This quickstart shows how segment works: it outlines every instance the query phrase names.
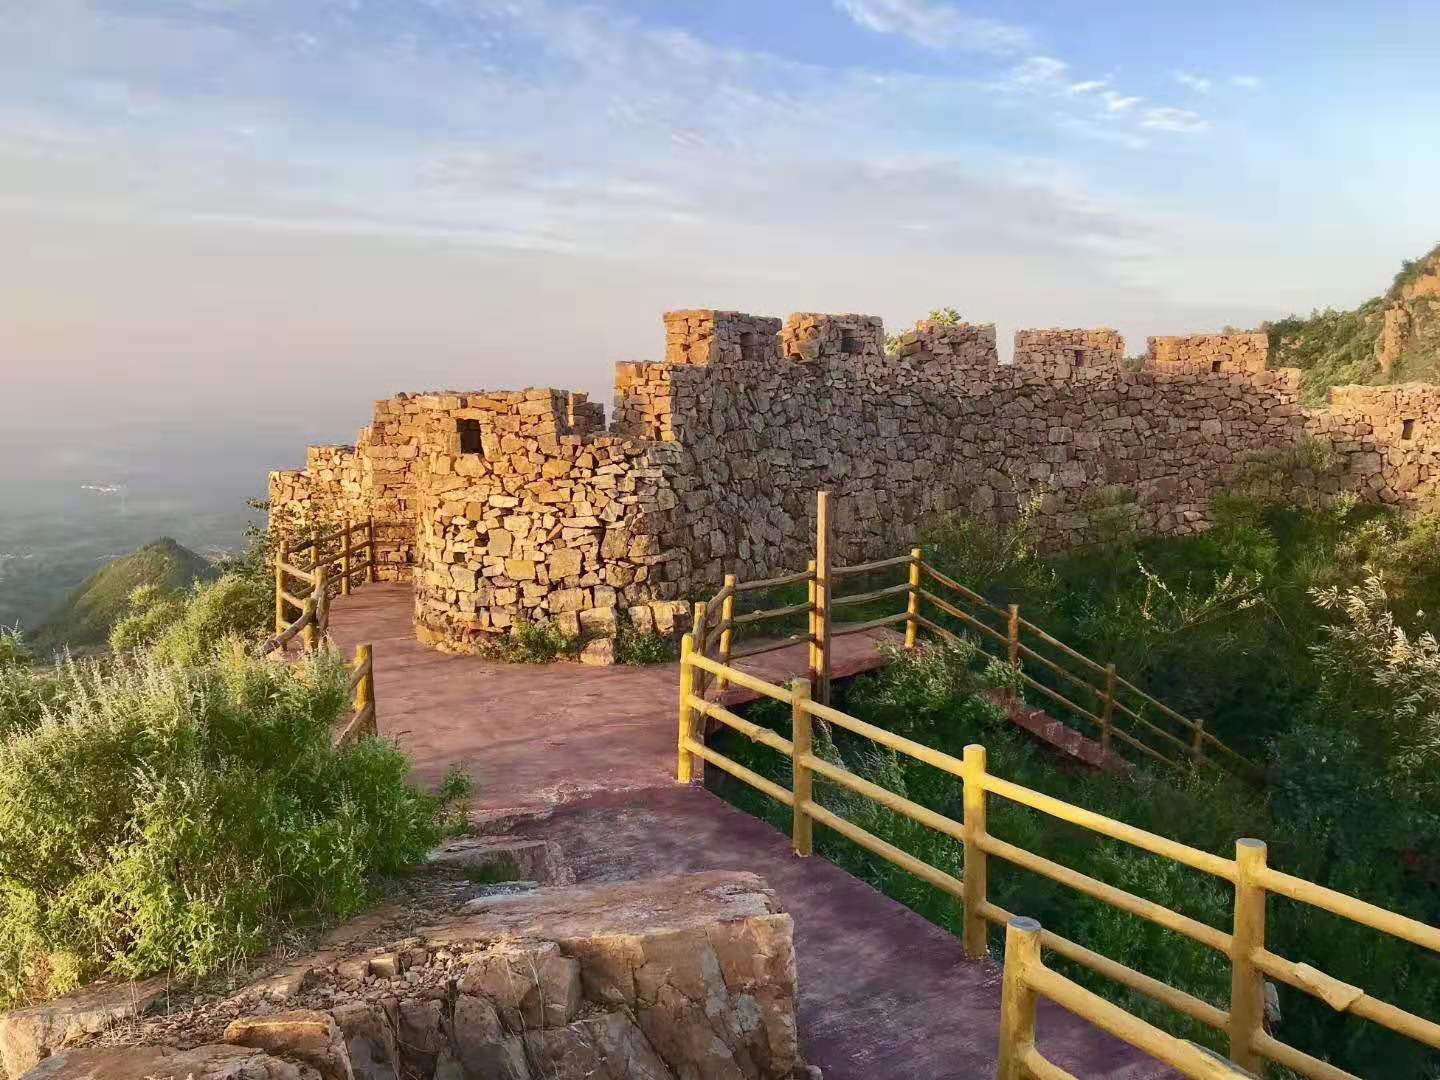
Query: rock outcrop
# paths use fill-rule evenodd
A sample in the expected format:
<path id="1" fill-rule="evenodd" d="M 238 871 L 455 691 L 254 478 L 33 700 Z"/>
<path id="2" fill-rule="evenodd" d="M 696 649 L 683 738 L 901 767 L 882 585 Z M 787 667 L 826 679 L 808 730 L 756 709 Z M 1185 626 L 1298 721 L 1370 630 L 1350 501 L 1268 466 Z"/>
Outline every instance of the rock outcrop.
<path id="1" fill-rule="evenodd" d="M 147 1019 L 134 1012 L 110 1040 L 131 1044 L 63 1049 L 44 1060 L 16 1059 L 27 1080 L 193 1076 L 198 1080 L 601 1080 L 770 1080 L 811 1075 L 801 1065 L 795 1022 L 796 978 L 791 921 L 757 877 L 742 873 L 716 872 L 609 884 L 543 888 L 483 895 L 429 924 L 389 936 L 373 918 L 351 931 L 349 941 L 288 966 L 289 978 L 270 978 L 212 1006 Z M 62 1044 L 36 1048 L 44 1055 Z"/>

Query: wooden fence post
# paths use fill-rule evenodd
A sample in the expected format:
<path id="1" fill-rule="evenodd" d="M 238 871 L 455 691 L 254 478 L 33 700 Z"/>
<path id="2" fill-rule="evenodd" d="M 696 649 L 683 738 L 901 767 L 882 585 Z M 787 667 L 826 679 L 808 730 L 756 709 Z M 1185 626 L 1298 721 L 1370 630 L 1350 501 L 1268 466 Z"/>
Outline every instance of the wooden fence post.
<path id="1" fill-rule="evenodd" d="M 807 857 L 813 853 L 813 820 L 803 805 L 812 798 L 812 771 L 803 761 L 812 751 L 812 717 L 805 707 L 810 698 L 810 688 L 807 679 L 794 679 L 788 686 L 793 696 L 792 711 L 792 741 L 793 745 L 792 776 L 793 811 L 792 818 L 792 837 L 793 849 L 798 856 Z"/>
<path id="2" fill-rule="evenodd" d="M 1266 867 L 1267 845 L 1260 839 L 1243 838 L 1236 841 L 1236 878 L 1231 960 L 1232 982 L 1228 1032 L 1230 1041 L 1229 1059 L 1242 1068 L 1261 1075 L 1264 1060 L 1254 1048 L 1255 1037 L 1263 1030 L 1264 1008 L 1264 975 L 1254 962 L 1254 952 L 1264 948 L 1266 924 L 1266 890 L 1255 878 Z"/>
<path id="3" fill-rule="evenodd" d="M 694 668 L 690 662 L 694 649 L 694 633 L 686 633 L 681 640 L 678 723 L 678 753 L 677 780 L 682 783 L 688 783 L 695 779 L 695 758 L 686 745 L 694 727 L 693 710 L 688 701 L 694 689 Z"/>
<path id="4" fill-rule="evenodd" d="M 707 617 L 707 602 L 698 601 L 693 604 L 692 631 L 694 638 L 695 650 L 700 655 L 708 658 L 706 621 Z M 692 675 L 693 694 L 704 699 L 706 695 L 706 686 L 711 674 L 707 672 L 696 669 Z"/>
<path id="5" fill-rule="evenodd" d="M 341 595 L 349 596 L 351 589 L 352 555 L 353 545 L 350 518 L 347 516 L 344 520 L 344 531 L 342 543 L 342 570 Z"/>
<path id="6" fill-rule="evenodd" d="M 367 575 L 368 584 L 377 581 L 375 525 L 373 516 L 368 518 L 367 529 L 368 566 Z"/>
<path id="7" fill-rule="evenodd" d="M 727 592 L 721 605 L 721 634 L 719 644 L 719 662 L 729 667 L 732 649 L 735 590 L 738 580 L 734 573 L 724 575 L 723 585 Z M 725 693 L 727 685 L 726 680 L 722 677 L 717 679 L 716 687 L 717 695 Z"/>
<path id="8" fill-rule="evenodd" d="M 817 570 L 817 561 L 811 558 L 807 564 L 807 572 L 810 576 L 807 582 L 807 601 L 809 606 L 808 621 L 808 632 L 810 640 L 808 674 L 812 697 L 818 696 L 821 662 L 819 648 L 819 640 L 816 578 Z"/>
<path id="9" fill-rule="evenodd" d="M 1018 673 L 1021 665 L 1020 654 L 1020 643 L 1019 608 L 1018 604 L 1009 604 L 1008 609 L 1007 642 L 1007 651 L 1008 659 L 1011 669 Z M 1018 687 L 1011 691 L 1011 697 L 1017 699 L 1021 696 Z"/>
<path id="10" fill-rule="evenodd" d="M 375 702 L 373 664 L 373 649 L 370 643 L 357 644 L 354 665 L 355 669 L 362 673 L 356 686 L 353 704 L 354 711 L 358 715 L 368 707 L 373 709 Z M 378 714 L 373 714 L 369 727 L 372 733 L 378 732 Z"/>
<path id="11" fill-rule="evenodd" d="M 1194 724 L 1194 733 L 1190 753 L 1193 762 L 1197 764 L 1203 763 L 1205 759 L 1204 748 L 1205 727 L 1203 719 L 1195 719 Z"/>
<path id="12" fill-rule="evenodd" d="M 966 957 L 973 960 L 984 959 L 987 955 L 987 923 L 981 911 L 987 896 L 987 857 L 981 846 L 982 839 L 986 834 L 986 819 L 987 805 L 984 779 L 987 769 L 985 748 L 977 743 L 965 746 L 963 758 L 963 823 L 964 845 L 963 860 L 964 948 Z"/>
<path id="13" fill-rule="evenodd" d="M 919 623 L 922 548 L 912 548 L 909 572 L 909 587 L 907 607 L 907 618 L 905 636 L 905 646 L 907 650 L 915 648 L 917 642 Z"/>
<path id="14" fill-rule="evenodd" d="M 1030 972 L 1041 963 L 1041 926 L 1035 919 L 1017 916 L 1007 924 L 1002 989 L 998 1080 L 1027 1080 L 1028 1075 L 1024 1062 L 1026 1055 L 1036 1041 L 1036 994 L 1029 986 L 1027 978 Z"/>
<path id="15" fill-rule="evenodd" d="M 274 573 L 275 577 L 275 634 L 281 634 L 287 624 L 286 614 L 284 561 L 289 549 L 282 544 L 277 549 L 275 557 Z"/>
<path id="16" fill-rule="evenodd" d="M 1106 669 L 1106 685 L 1101 718 L 1101 740 L 1102 750 L 1108 754 L 1111 749 L 1112 738 L 1111 733 L 1112 721 L 1117 682 L 1117 673 L 1115 663 L 1109 663 Z"/>
<path id="17" fill-rule="evenodd" d="M 822 490 L 817 493 L 816 546 L 816 620 L 819 642 L 818 650 L 819 674 L 815 698 L 821 704 L 829 705 L 831 701 L 831 588 L 830 580 L 831 558 L 831 534 L 830 491 Z"/>
<path id="18" fill-rule="evenodd" d="M 317 647 L 317 596 L 313 593 L 304 600 L 303 615 L 307 620 L 302 630 L 302 636 L 303 648 L 305 652 L 314 652 Z"/>
<path id="19" fill-rule="evenodd" d="M 317 565 L 315 572 L 316 579 L 314 584 L 315 612 L 315 625 L 322 643 L 328 632 L 329 610 L 330 606 L 328 565 L 322 563 Z"/>

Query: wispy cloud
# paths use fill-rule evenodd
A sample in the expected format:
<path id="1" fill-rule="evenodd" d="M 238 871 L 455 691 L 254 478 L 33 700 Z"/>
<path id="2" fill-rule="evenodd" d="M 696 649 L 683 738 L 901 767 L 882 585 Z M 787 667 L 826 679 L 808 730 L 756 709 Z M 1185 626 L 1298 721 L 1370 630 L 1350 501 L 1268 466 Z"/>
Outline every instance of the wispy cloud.
<path id="1" fill-rule="evenodd" d="M 1253 75 L 1242 74 L 1233 76 L 1230 79 L 1231 84 L 1239 88 L 1253 90 L 1260 89 L 1263 85 L 1263 79 Z"/>
<path id="2" fill-rule="evenodd" d="M 1199 114 L 1190 110 L 1171 107 L 1156 107 L 1144 110 L 1140 124 L 1142 128 L 1188 134 L 1201 132 L 1209 129 L 1210 125 L 1209 121 Z"/>
<path id="3" fill-rule="evenodd" d="M 1107 79 L 1081 81 L 1070 84 L 1066 91 L 1073 95 L 1085 95 L 1105 88 L 1109 84 Z"/>
<path id="4" fill-rule="evenodd" d="M 1107 91 L 1102 95 L 1105 111 L 1112 114 L 1128 112 L 1143 101 L 1143 97 L 1135 96 L 1127 96 L 1115 91 Z"/>
<path id="5" fill-rule="evenodd" d="M 1028 57 L 1009 71 L 1004 79 L 1007 85 L 1023 89 L 1046 88 L 1057 88 L 1069 68 L 1068 64 L 1054 57 L 1039 55 Z"/>
<path id="6" fill-rule="evenodd" d="M 1174 75 L 1175 81 L 1199 93 L 1209 93 L 1215 83 L 1209 78 L 1185 71 L 1176 71 Z"/>
<path id="7" fill-rule="evenodd" d="M 1015 53 L 1030 47 L 1032 40 L 1029 32 L 1018 25 L 965 13 L 952 5 L 924 0 L 835 0 L 836 6 L 859 25 L 874 32 L 901 35 L 931 49 L 952 49 L 1001 54 Z"/>

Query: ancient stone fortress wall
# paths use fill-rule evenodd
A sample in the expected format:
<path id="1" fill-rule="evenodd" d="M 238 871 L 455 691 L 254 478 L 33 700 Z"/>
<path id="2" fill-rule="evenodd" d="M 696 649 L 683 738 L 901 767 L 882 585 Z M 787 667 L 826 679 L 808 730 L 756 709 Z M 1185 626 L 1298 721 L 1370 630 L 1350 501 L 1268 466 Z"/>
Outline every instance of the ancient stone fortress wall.
<path id="1" fill-rule="evenodd" d="M 617 364 L 615 424 L 606 432 L 602 408 L 581 395 L 553 389 L 404 395 L 380 402 L 355 447 L 312 447 L 304 471 L 271 474 L 272 518 L 280 529 L 338 514 L 374 514 L 381 527 L 383 576 L 414 579 L 417 634 L 440 647 L 466 649 L 522 618 L 557 622 L 570 632 L 609 633 L 621 608 L 644 626 L 672 627 L 688 598 L 733 572 L 753 579 L 803 567 L 811 552 L 815 492 L 824 487 L 836 494 L 837 557 L 846 562 L 905 551 L 928 517 L 958 508 L 1001 521 L 1038 498 L 1042 539 L 1054 548 L 1090 538 L 1092 494 L 1124 487 L 1140 529 L 1180 534 L 1205 527 L 1209 498 L 1254 452 L 1294 446 L 1311 434 L 1329 439 L 1344 467 L 1326 483 L 1395 503 L 1433 492 L 1440 474 L 1440 386 L 1337 387 L 1328 410 L 1305 410 L 1298 403 L 1299 372 L 1264 369 L 1264 334 L 1153 338 L 1143 371 L 1123 364 L 1124 342 L 1114 330 L 1022 330 L 1016 334 L 1016 363 L 998 364 L 994 326 L 926 321 L 897 339 L 888 355 L 881 321 L 871 316 L 799 314 L 786 321 L 709 309 L 666 314 L 666 362 Z"/>
<path id="2" fill-rule="evenodd" d="M 1085 497 L 1098 488 L 1121 484 L 1135 492 L 1140 527 L 1162 533 L 1200 528 L 1211 491 L 1249 451 L 1294 443 L 1303 425 L 1294 373 L 1129 372 L 1119 366 L 1124 344 L 1114 332 L 1039 332 L 1021 339 L 1033 347 L 1016 365 L 998 365 L 992 326 L 926 325 L 899 343 L 902 355 L 813 361 L 655 366 L 640 384 L 672 409 L 660 426 L 682 447 L 677 493 L 686 509 L 680 534 L 662 537 L 662 546 L 686 553 L 685 579 L 711 583 L 728 569 L 759 577 L 802 566 L 809 553 L 814 491 L 826 487 L 837 495 L 837 548 L 842 559 L 859 562 L 910 547 L 921 523 L 937 512 L 963 508 L 994 518 L 1012 517 L 1031 496 L 1042 500 L 1041 529 L 1055 547 L 1085 539 L 1089 523 Z M 1079 368 L 1048 347 L 1058 338 L 1063 349 L 1085 349 Z"/>
<path id="3" fill-rule="evenodd" d="M 1067 378 L 1073 369 L 1119 368 L 1125 360 L 1123 337 L 1115 330 L 1108 328 L 1087 329 L 1022 329 L 1015 332 L 1013 362 L 1030 368 L 1051 370 L 1057 378 Z"/>
<path id="4" fill-rule="evenodd" d="M 1434 493 L 1440 486 L 1440 386 L 1429 383 L 1407 383 L 1381 386 L 1336 386 L 1329 393 L 1329 408 L 1307 410 L 1307 431 L 1328 441 L 1346 463 L 1347 487 L 1368 501 L 1398 504 Z"/>
<path id="5" fill-rule="evenodd" d="M 1148 337 L 1146 366 L 1159 370 L 1211 372 L 1215 374 L 1256 373 L 1266 370 L 1269 350 L 1268 334 L 1261 332 L 1239 332 L 1234 333 L 1185 336 Z"/>

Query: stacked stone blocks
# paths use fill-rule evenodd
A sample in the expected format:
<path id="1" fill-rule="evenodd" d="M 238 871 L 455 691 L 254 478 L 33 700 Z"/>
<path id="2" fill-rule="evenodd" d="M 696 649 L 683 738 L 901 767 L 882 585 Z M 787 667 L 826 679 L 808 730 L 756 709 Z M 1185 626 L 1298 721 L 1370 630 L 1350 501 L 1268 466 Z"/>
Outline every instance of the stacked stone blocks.
<path id="1" fill-rule="evenodd" d="M 1016 337 L 1016 364 L 999 365 L 993 326 L 923 321 L 886 356 L 880 320 L 865 315 L 795 315 L 785 322 L 732 312 L 686 311 L 666 315 L 667 361 L 617 365 L 615 424 L 606 433 L 598 405 L 560 390 L 403 395 L 376 404 L 374 421 L 352 448 L 313 448 L 305 472 L 272 475 L 272 515 L 279 524 L 334 506 L 376 513 L 393 576 L 414 575 L 417 635 L 441 648 L 470 649 L 521 620 L 554 621 L 571 634 L 610 634 L 622 609 L 644 627 L 681 627 L 685 600 L 717 584 L 727 571 L 758 579 L 802 567 L 811 554 L 815 491 L 825 487 L 836 494 L 836 541 L 839 561 L 863 561 L 908 549 L 925 520 L 958 509 L 1003 521 L 1037 499 L 1042 543 L 1057 548 L 1089 538 L 1088 494 L 1113 485 L 1133 491 L 1137 524 L 1151 533 L 1183 533 L 1205 528 L 1208 500 L 1256 452 L 1294 446 L 1312 435 L 1332 440 L 1344 475 L 1332 483 L 1384 502 L 1421 498 L 1440 482 L 1440 433 L 1435 427 L 1440 387 L 1337 387 L 1328 410 L 1301 409 L 1298 371 L 1263 369 L 1264 334 L 1151 339 L 1151 363 L 1139 372 L 1123 366 L 1124 342 L 1114 330 L 1021 330 Z"/>

